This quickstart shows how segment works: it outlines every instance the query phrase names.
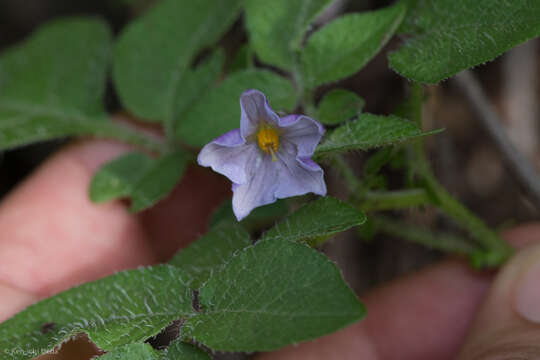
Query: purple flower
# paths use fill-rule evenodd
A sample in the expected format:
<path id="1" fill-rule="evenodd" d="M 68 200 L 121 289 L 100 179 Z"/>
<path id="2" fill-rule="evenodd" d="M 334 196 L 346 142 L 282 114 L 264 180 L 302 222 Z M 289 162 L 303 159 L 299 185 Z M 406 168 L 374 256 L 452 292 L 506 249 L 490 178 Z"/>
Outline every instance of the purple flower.
<path id="1" fill-rule="evenodd" d="M 202 166 L 210 167 L 215 171 L 228 177 L 232 182 L 233 197 L 232 202 L 234 212 L 238 220 L 243 219 L 256 207 L 271 203 L 277 199 L 310 193 L 325 195 L 326 191 L 322 168 L 311 159 L 316 146 L 324 133 L 324 128 L 320 123 L 304 115 L 290 115 L 280 118 L 270 107 L 263 93 L 257 90 L 247 90 L 240 97 L 241 116 L 239 129 L 232 130 L 215 139 L 204 147 L 198 155 L 198 163 Z"/>

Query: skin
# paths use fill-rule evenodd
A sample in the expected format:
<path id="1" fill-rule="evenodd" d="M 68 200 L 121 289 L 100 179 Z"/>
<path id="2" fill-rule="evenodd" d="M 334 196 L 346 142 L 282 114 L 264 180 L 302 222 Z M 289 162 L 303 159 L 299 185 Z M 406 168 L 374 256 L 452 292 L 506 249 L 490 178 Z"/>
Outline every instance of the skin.
<path id="1" fill-rule="evenodd" d="M 101 164 L 127 150 L 124 146 L 104 141 L 85 141 L 68 146 L 50 159 L 11 193 L 0 206 L 0 322 L 33 302 L 78 284 L 106 276 L 116 271 L 167 260 L 177 249 L 185 246 L 205 231 L 209 215 L 217 204 L 229 195 L 230 185 L 226 180 L 201 167 L 191 167 L 180 184 L 167 199 L 150 210 L 134 216 L 126 212 L 126 202 L 119 201 L 96 205 L 88 201 L 87 190 L 92 174 Z M 499 299 L 510 296 L 508 273 L 512 267 L 519 267 L 519 260 L 514 261 L 498 274 L 473 272 L 462 262 L 450 259 L 395 281 L 360 297 L 368 307 L 368 315 L 365 320 L 329 336 L 272 353 L 258 355 L 258 359 L 416 359 L 454 359 L 462 348 L 461 359 L 482 359 L 481 350 L 489 351 L 492 346 L 487 329 L 493 313 L 503 316 L 500 327 L 507 323 L 527 329 L 528 333 L 540 333 L 538 326 L 517 319 L 515 313 L 507 309 L 511 306 Z M 82 337 L 61 348 L 60 355 L 44 355 L 40 359 L 88 358 L 100 352 Z M 525 247 L 540 239 L 540 224 L 530 224 L 506 232 L 505 237 L 517 246 Z"/>

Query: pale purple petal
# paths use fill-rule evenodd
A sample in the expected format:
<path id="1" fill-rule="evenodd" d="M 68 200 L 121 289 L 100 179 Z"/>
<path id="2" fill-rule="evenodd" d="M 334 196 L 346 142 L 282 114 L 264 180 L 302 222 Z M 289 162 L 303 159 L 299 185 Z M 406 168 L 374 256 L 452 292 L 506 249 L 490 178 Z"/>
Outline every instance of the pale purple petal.
<path id="1" fill-rule="evenodd" d="M 323 126 L 320 123 L 313 119 L 303 115 L 289 115 L 280 119 L 279 126 L 283 129 L 282 134 L 282 138 L 287 141 L 294 143 L 297 147 L 298 151 L 298 156 L 305 157 L 310 157 L 313 153 L 322 136 L 323 136 L 325 131 Z"/>
<path id="2" fill-rule="evenodd" d="M 324 172 L 321 167 L 308 157 L 301 157 L 297 156 L 295 147 L 292 143 L 286 142 L 281 145 L 277 155 L 278 159 L 278 169 L 279 179 L 278 181 L 279 185 L 275 193 L 277 198 L 284 198 L 292 196 L 301 195 L 311 192 L 320 195 L 326 195 L 326 186 L 324 180 Z"/>
<path id="3" fill-rule="evenodd" d="M 251 89 L 253 90 L 248 90 L 243 93 L 240 98 L 241 116 L 240 128 L 242 137 L 246 139 L 256 132 L 261 122 L 265 122 L 277 126 L 279 122 L 279 116 L 271 109 L 265 96 L 261 91 Z"/>
<path id="4" fill-rule="evenodd" d="M 210 167 L 215 171 L 229 178 L 232 182 L 240 184 L 248 182 L 248 175 L 246 172 L 246 168 L 251 161 L 258 155 L 259 151 L 255 143 L 248 144 L 242 139 L 239 128 L 226 133 L 203 147 L 198 156 L 198 162 L 201 166 Z"/>
<path id="5" fill-rule="evenodd" d="M 259 151 L 259 156 L 255 157 L 251 163 L 247 166 L 246 170 L 248 174 L 248 182 L 244 184 L 233 184 L 232 188 L 233 192 L 232 207 L 235 215 L 239 221 L 248 215 L 254 208 L 274 202 L 276 199 L 275 192 L 278 186 L 278 176 L 276 162 L 272 161 L 270 155 L 262 155 Z"/>

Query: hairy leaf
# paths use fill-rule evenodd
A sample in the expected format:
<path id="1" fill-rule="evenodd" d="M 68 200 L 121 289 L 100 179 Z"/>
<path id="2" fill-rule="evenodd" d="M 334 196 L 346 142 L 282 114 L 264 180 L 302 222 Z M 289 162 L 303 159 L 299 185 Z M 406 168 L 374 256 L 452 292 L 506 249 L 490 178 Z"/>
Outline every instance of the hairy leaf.
<path id="1" fill-rule="evenodd" d="M 292 110 L 296 102 L 296 95 L 291 82 L 269 71 L 250 69 L 232 74 L 216 87 L 202 96 L 178 124 L 176 135 L 188 144 L 194 146 L 202 146 L 216 137 L 228 131 L 239 127 L 240 121 L 240 109 L 239 100 L 241 93 L 248 89 L 257 89 L 265 93 L 271 106 L 276 110 Z"/>
<path id="2" fill-rule="evenodd" d="M 301 244 L 279 239 L 261 241 L 237 254 L 220 273 L 213 275 L 200 290 L 199 297 L 203 312 L 187 321 L 184 327 L 185 335 L 194 339 L 215 350 L 232 351 L 261 351 L 272 350 L 290 344 L 312 339 L 337 330 L 363 317 L 365 313 L 364 307 L 344 282 L 338 269 L 326 256 Z"/>
<path id="3" fill-rule="evenodd" d="M 317 120 L 326 125 L 335 125 L 350 119 L 355 116 L 361 111 L 365 104 L 365 101 L 355 93 L 344 89 L 335 89 L 328 92 L 321 100 L 317 112 Z"/>
<path id="4" fill-rule="evenodd" d="M 202 350 L 190 344 L 189 344 L 176 340 L 171 343 L 166 352 L 163 356 L 162 360 L 211 360 L 210 356 Z"/>
<path id="5" fill-rule="evenodd" d="M 98 358 L 100 360 L 158 360 L 162 359 L 162 355 L 151 347 L 151 346 L 145 343 L 136 343 L 123 346 L 103 355 Z"/>
<path id="6" fill-rule="evenodd" d="M 124 155 L 106 164 L 94 175 L 90 187 L 90 197 L 92 201 L 99 203 L 118 198 L 130 197 L 132 201 L 131 211 L 136 212 L 152 206 L 167 195 L 182 176 L 189 161 L 188 154 L 178 151 L 155 159 L 141 153 L 135 152 Z"/>
<path id="7" fill-rule="evenodd" d="M 354 226 L 358 226 L 365 222 L 366 218 L 364 214 L 352 206 L 338 199 L 330 197 L 324 197 L 315 201 L 308 203 L 286 218 L 264 234 L 263 239 L 268 240 L 283 239 L 291 241 L 307 241 L 311 242 L 315 241 L 319 238 L 324 238 L 333 234 L 344 231 Z"/>
<path id="8" fill-rule="evenodd" d="M 169 262 L 170 264 L 181 268 L 188 274 L 190 286 L 194 289 L 198 289 L 210 276 L 214 272 L 219 271 L 234 253 L 252 244 L 249 233 L 244 228 L 239 225 L 222 223 L 209 231 L 186 248 L 180 250 Z"/>
<path id="9" fill-rule="evenodd" d="M 0 57 L 0 149 L 6 149 L 34 142 L 72 135 L 93 134 L 103 136 L 116 136 L 122 133 L 121 129 L 109 122 L 105 115 L 102 99 L 104 92 L 106 70 L 110 55 L 110 31 L 106 23 L 94 18 L 71 18 L 52 22 L 40 28 L 25 42 L 9 49 Z"/>
<path id="10" fill-rule="evenodd" d="M 216 81 L 222 71 L 225 60 L 225 56 L 223 50 L 217 50 L 203 62 L 194 69 L 188 69 L 185 73 L 182 80 L 182 86 L 177 89 L 178 95 L 175 104 L 175 114 L 171 121 L 174 121 L 174 128 L 178 122 L 182 120 L 183 116 L 198 100 L 202 96 L 209 90 Z"/>
<path id="11" fill-rule="evenodd" d="M 28 359 L 36 355 L 36 349 L 43 353 L 51 349 L 57 344 L 78 333 L 84 332 L 99 348 L 109 351 L 134 342 L 141 342 L 159 332 L 172 321 L 181 318 L 186 318 L 193 315 L 191 291 L 187 284 L 187 277 L 181 269 L 166 265 L 158 266 L 120 272 L 109 277 L 81 285 L 34 304 L 0 325 L 0 353 L 3 358 L 16 360 Z M 43 330 L 45 324 L 53 324 L 47 332 Z"/>
<path id="12" fill-rule="evenodd" d="M 119 95 L 125 106 L 140 118 L 150 121 L 169 121 L 176 116 L 176 104 L 183 101 L 182 97 L 187 89 L 183 89 L 185 77 L 206 76 L 205 72 L 190 72 L 189 67 L 200 50 L 216 42 L 239 15 L 241 0 L 163 0 L 157 4 L 146 14 L 129 25 L 120 36 L 115 50 L 114 79 Z"/>
<path id="13" fill-rule="evenodd" d="M 415 123 L 393 115 L 387 116 L 375 115 L 367 113 L 361 113 L 358 118 L 343 125 L 330 132 L 322 143 L 316 148 L 316 155 L 320 156 L 332 152 L 343 152 L 353 150 L 367 150 L 378 147 L 399 143 L 419 137 L 439 132 L 438 130 L 429 132 L 423 132 Z"/>
<path id="14" fill-rule="evenodd" d="M 289 209 L 286 199 L 278 199 L 276 202 L 259 207 L 255 209 L 245 218 L 240 221 L 241 225 L 250 231 L 259 229 L 264 226 L 270 224 L 288 213 Z M 232 209 L 232 203 L 230 199 L 223 202 L 214 212 L 211 217 L 209 224 L 213 226 L 222 222 L 235 222 L 237 221 Z"/>
<path id="15" fill-rule="evenodd" d="M 308 27 L 315 17 L 325 9 L 333 0 L 274 0 L 270 1 L 264 0 L 245 0 L 246 26 L 250 36 L 250 42 L 261 61 L 288 70 L 292 70 L 296 62 L 297 53 L 300 49 L 301 42 Z"/>
<path id="16" fill-rule="evenodd" d="M 135 343 L 122 346 L 95 359 L 104 360 L 211 360 L 210 356 L 202 350 L 192 345 L 176 340 L 174 340 L 167 349 L 160 351 L 154 350 L 151 346 L 146 343 Z"/>
<path id="17" fill-rule="evenodd" d="M 372 57 L 376 55 L 392 36 L 402 21 L 406 12 L 406 6 L 400 1 L 396 5 L 375 11 L 358 14 L 351 14 L 345 15 L 333 21 L 311 36 L 302 52 L 301 58 L 306 88 L 312 88 L 322 84 L 339 80 L 355 73 L 361 69 Z"/>
<path id="18" fill-rule="evenodd" d="M 408 14 L 403 31 L 413 36 L 397 51 L 390 55 L 390 66 L 405 77 L 427 83 L 436 83 L 449 77 L 460 71 L 489 61 L 518 44 L 540 35 L 540 2 L 536 0 L 517 0 L 513 1 L 483 0 L 474 1 L 464 0 L 410 0 L 412 7 Z"/>

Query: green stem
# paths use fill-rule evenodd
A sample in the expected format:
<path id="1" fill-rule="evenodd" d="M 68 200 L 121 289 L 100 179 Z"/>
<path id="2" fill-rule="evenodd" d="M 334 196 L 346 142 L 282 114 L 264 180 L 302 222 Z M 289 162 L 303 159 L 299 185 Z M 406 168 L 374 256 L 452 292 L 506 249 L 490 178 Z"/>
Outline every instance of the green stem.
<path id="1" fill-rule="evenodd" d="M 377 211 L 399 209 L 409 208 L 409 207 L 433 204 L 432 198 L 429 195 L 424 189 L 405 189 L 407 190 L 389 191 L 370 191 L 366 192 L 359 203 L 359 207 L 364 211 Z"/>
<path id="2" fill-rule="evenodd" d="M 346 161 L 342 155 L 334 155 L 324 160 L 329 162 L 338 172 L 345 182 L 351 193 L 356 194 L 364 191 L 364 186 L 362 182 L 358 178 L 350 166 Z"/>
<path id="3" fill-rule="evenodd" d="M 448 192 L 436 179 L 431 170 L 424 153 L 420 146 L 415 148 L 417 167 L 417 172 L 424 182 L 429 192 L 431 192 L 436 201 L 436 205 L 447 215 L 453 219 L 456 223 L 468 231 L 471 237 L 477 241 L 486 251 L 482 254 L 478 254 L 476 261 L 476 265 L 493 266 L 497 266 L 501 264 L 512 255 L 513 250 L 501 237 Z"/>
<path id="4" fill-rule="evenodd" d="M 399 221 L 392 220 L 386 217 L 380 216 L 372 216 L 370 219 L 380 233 L 403 238 L 411 242 L 421 244 L 425 246 L 443 251 L 448 253 L 465 255 L 476 259 L 478 253 L 478 249 L 465 240 L 447 233 L 437 232 L 433 232 L 423 228 Z"/>

